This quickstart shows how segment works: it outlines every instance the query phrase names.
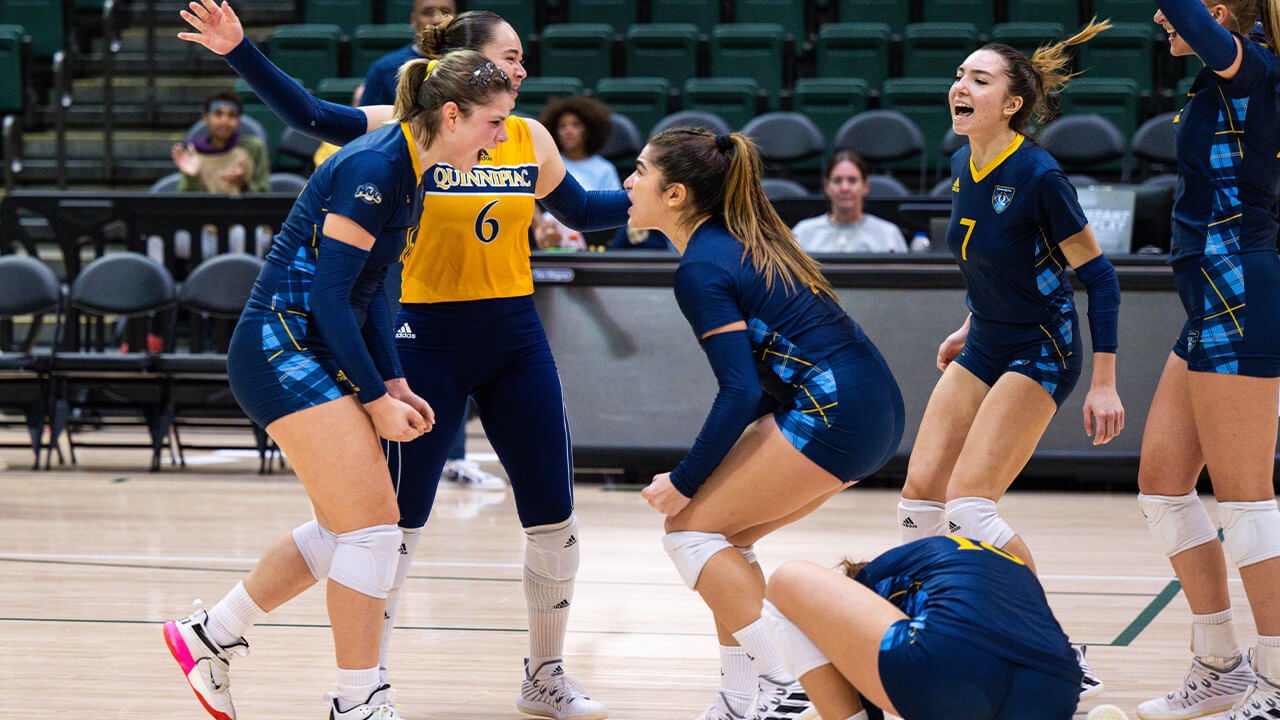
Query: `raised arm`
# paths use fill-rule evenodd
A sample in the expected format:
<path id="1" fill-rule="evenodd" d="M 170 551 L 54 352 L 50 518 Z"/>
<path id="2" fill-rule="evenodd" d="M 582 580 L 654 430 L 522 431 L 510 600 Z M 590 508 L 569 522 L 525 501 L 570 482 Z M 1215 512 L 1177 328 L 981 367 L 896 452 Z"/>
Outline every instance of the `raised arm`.
<path id="1" fill-rule="evenodd" d="M 627 224 L 630 204 L 625 190 L 606 190 L 586 191 L 566 169 L 561 155 L 549 131 L 539 121 L 527 119 L 539 165 L 539 173 L 535 195 L 552 215 L 567 226 L 575 230 L 588 232 L 619 227 Z"/>
<path id="2" fill-rule="evenodd" d="M 201 45 L 224 58 L 278 117 L 295 129 L 322 140 L 340 145 L 382 125 L 392 117 L 392 106 L 374 106 L 353 108 L 314 97 L 292 78 L 272 63 L 245 36 L 242 25 L 231 6 L 225 1 L 219 5 L 212 0 L 189 3 L 189 9 L 180 12 L 181 17 L 197 32 L 179 32 L 180 39 Z"/>

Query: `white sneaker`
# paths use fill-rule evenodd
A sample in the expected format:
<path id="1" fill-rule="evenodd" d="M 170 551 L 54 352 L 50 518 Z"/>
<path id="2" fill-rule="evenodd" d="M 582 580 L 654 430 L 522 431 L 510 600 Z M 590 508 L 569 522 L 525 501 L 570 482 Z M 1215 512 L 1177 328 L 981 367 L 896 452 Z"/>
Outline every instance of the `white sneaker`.
<path id="1" fill-rule="evenodd" d="M 1187 720 L 1225 712 L 1244 699 L 1254 689 L 1256 677 L 1249 663 L 1241 657 L 1233 668 L 1225 672 L 1218 671 L 1193 658 L 1190 666 L 1186 672 L 1179 687 L 1161 697 L 1138 704 L 1137 715 L 1140 720 Z"/>
<path id="2" fill-rule="evenodd" d="M 353 707 L 345 711 L 340 710 L 337 696 L 333 693 L 327 693 L 330 708 L 329 720 L 401 720 L 392 702 L 392 690 L 390 684 L 383 684 L 371 694 L 365 703 Z"/>
<path id="3" fill-rule="evenodd" d="M 531 672 L 527 657 L 525 661 L 525 673 L 520 696 L 517 700 L 517 709 L 527 714 L 559 720 L 602 720 L 608 716 L 608 710 L 604 705 L 591 699 L 581 684 L 564 674 L 561 659 L 548 660 Z"/>
<path id="4" fill-rule="evenodd" d="M 746 720 L 745 716 L 735 712 L 729 704 L 725 697 L 723 692 L 717 694 L 717 699 L 695 720 Z"/>
<path id="5" fill-rule="evenodd" d="M 798 680 L 793 680 L 789 683 L 783 684 L 768 676 L 759 676 L 754 715 L 751 720 L 816 720 L 818 715 L 806 693 Z"/>
<path id="6" fill-rule="evenodd" d="M 1104 691 L 1104 685 L 1092 670 L 1086 658 L 1086 645 L 1072 645 L 1082 672 L 1081 686 L 1079 696 L 1080 700 L 1090 699 L 1099 695 Z"/>
<path id="7" fill-rule="evenodd" d="M 232 654 L 244 656 L 248 654 L 249 644 L 242 638 L 231 646 L 223 647 L 213 641 L 206 630 L 207 612 L 201 608 L 191 615 L 180 620 L 166 622 L 163 629 L 165 641 L 174 659 L 178 662 L 198 700 L 210 715 L 217 720 L 235 720 L 236 716 L 230 693 L 229 664 Z"/>
<path id="8" fill-rule="evenodd" d="M 1280 717 L 1280 688 L 1262 677 L 1258 676 L 1255 683 L 1248 688 L 1247 694 L 1238 701 L 1224 717 L 1224 720 L 1274 720 Z M 1242 661 L 1241 665 L 1250 665 Z"/>
<path id="9" fill-rule="evenodd" d="M 499 476 L 481 469 L 476 462 L 463 459 L 456 459 L 447 461 L 442 471 L 441 480 L 461 487 L 478 490 L 503 491 L 506 487 L 506 482 Z"/>

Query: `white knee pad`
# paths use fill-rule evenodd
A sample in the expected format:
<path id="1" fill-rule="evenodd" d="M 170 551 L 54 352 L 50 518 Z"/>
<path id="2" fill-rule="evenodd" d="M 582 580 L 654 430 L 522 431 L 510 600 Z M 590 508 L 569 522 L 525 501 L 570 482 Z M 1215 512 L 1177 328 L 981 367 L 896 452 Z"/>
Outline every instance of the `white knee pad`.
<path id="1" fill-rule="evenodd" d="M 317 521 L 313 520 L 294 529 L 292 535 L 294 542 L 314 577 L 318 580 L 322 580 L 328 577 L 337 543 L 336 534 L 329 530 L 319 525 Z"/>
<path id="2" fill-rule="evenodd" d="M 580 555 L 576 517 L 571 515 L 569 519 L 561 523 L 525 528 L 527 538 L 525 556 L 525 567 L 541 577 L 556 581 L 566 581 L 575 578 L 580 562 Z"/>
<path id="3" fill-rule="evenodd" d="M 1206 509 L 1196 492 L 1192 491 L 1184 495 L 1175 496 L 1153 495 L 1142 493 L 1138 495 L 1138 506 L 1162 550 L 1169 557 L 1205 543 L 1217 540 L 1217 530 Z"/>
<path id="4" fill-rule="evenodd" d="M 762 616 L 769 631 L 773 646 L 785 670 L 793 677 L 798 679 L 803 675 L 816 668 L 831 663 L 824 652 L 793 622 L 779 611 L 773 604 L 766 600 L 763 604 Z"/>
<path id="5" fill-rule="evenodd" d="M 749 564 L 758 564 L 758 557 L 754 550 L 754 544 L 746 546 L 735 546 L 738 551 L 742 554 Z"/>
<path id="6" fill-rule="evenodd" d="M 944 534 L 945 516 L 945 503 L 935 501 L 902 497 L 898 503 L 897 511 L 901 544 L 924 538 Z"/>
<path id="7" fill-rule="evenodd" d="M 671 559 L 681 577 L 690 589 L 694 589 L 703 568 L 712 556 L 724 549 L 733 547 L 721 533 L 711 533 L 692 531 L 679 531 L 666 534 L 663 539 L 663 547 Z"/>
<path id="8" fill-rule="evenodd" d="M 336 536 L 337 543 L 328 579 L 368 596 L 385 599 L 393 581 L 403 535 L 396 525 L 388 524 L 363 528 Z"/>
<path id="9" fill-rule="evenodd" d="M 1223 548 L 1227 558 L 1240 569 L 1280 555 L 1280 512 L 1274 499 L 1254 502 L 1222 502 L 1218 503 L 1220 520 L 1223 530 Z"/>
<path id="10" fill-rule="evenodd" d="M 947 502 L 945 506 L 945 517 L 948 523 L 950 533 L 975 540 L 985 542 L 1000 549 L 1015 537 L 1015 532 L 999 515 L 994 501 L 986 498 L 976 497 L 962 497 Z"/>

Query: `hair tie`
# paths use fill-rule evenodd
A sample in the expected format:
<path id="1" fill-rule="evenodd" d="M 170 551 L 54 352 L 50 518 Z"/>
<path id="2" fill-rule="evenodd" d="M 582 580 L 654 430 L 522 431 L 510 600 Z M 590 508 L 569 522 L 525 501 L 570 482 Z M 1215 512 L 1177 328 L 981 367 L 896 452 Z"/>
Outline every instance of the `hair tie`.
<path id="1" fill-rule="evenodd" d="M 727 134 L 717 134 L 714 139 L 718 150 L 721 152 L 726 153 L 733 149 L 733 141 L 731 136 Z"/>
<path id="2" fill-rule="evenodd" d="M 433 59 L 428 62 L 427 67 L 426 77 L 430 77 L 430 76 L 439 64 L 439 59 Z"/>

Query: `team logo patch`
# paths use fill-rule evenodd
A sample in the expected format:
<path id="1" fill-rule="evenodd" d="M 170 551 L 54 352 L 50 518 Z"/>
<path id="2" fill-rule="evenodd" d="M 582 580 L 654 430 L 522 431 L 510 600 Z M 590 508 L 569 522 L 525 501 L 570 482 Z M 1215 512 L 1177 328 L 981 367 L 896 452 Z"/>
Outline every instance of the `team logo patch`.
<path id="1" fill-rule="evenodd" d="M 358 186 L 353 196 L 369 204 L 377 205 L 381 203 L 382 199 L 381 193 L 376 186 L 370 183 L 366 183 Z"/>
<path id="2" fill-rule="evenodd" d="M 1013 187 L 997 185 L 993 191 L 992 200 L 992 205 L 997 214 L 1002 213 L 1009 207 L 1016 191 Z"/>

